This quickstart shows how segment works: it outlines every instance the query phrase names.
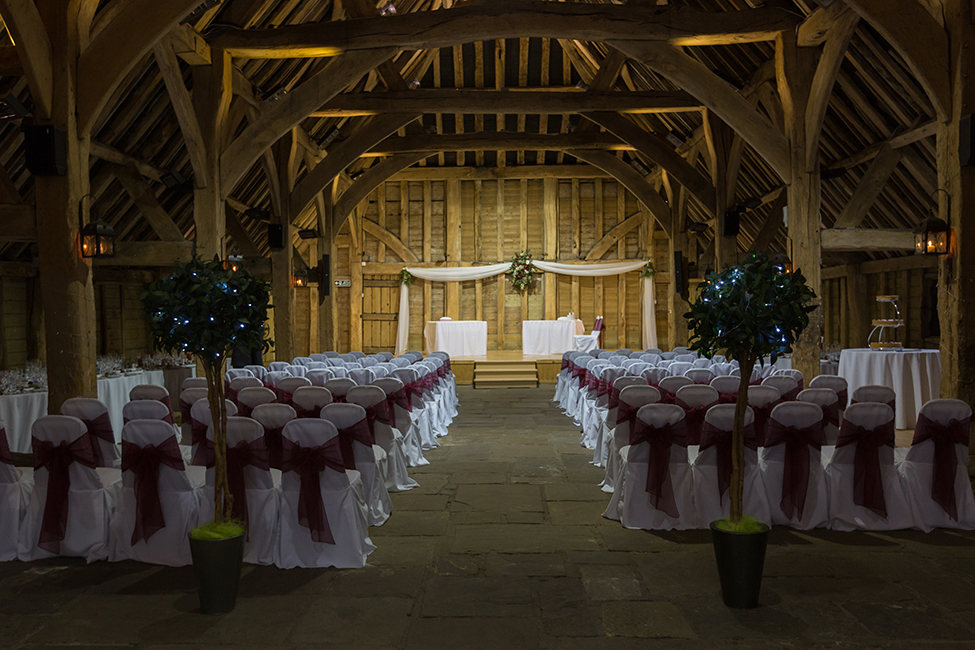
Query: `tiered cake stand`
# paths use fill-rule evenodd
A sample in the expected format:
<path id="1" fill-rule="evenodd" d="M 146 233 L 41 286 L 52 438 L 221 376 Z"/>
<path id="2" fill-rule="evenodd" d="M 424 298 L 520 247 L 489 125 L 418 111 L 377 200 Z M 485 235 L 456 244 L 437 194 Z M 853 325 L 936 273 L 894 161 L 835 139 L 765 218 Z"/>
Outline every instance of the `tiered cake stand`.
<path id="1" fill-rule="evenodd" d="M 903 342 L 890 339 L 896 338 L 896 330 L 905 325 L 900 313 L 898 304 L 899 296 L 895 295 L 883 295 L 876 298 L 877 303 L 887 303 L 892 304 L 895 312 L 895 318 L 889 319 L 876 319 L 872 320 L 873 329 L 868 338 L 869 347 L 879 349 L 892 349 L 903 348 Z"/>

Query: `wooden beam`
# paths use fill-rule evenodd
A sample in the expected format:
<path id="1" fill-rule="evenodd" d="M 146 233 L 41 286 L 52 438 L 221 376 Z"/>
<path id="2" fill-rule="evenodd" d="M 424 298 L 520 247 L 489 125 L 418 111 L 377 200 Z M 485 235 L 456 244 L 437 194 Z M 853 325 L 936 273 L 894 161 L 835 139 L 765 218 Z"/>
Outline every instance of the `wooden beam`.
<path id="1" fill-rule="evenodd" d="M 851 10 L 847 9 L 835 17 L 813 78 L 807 107 L 805 115 L 806 121 L 805 129 L 807 141 L 806 151 L 807 155 L 806 163 L 807 169 L 812 170 L 818 165 L 820 136 L 832 90 L 850 41 L 860 20 L 859 16 Z M 836 3 L 834 7 L 843 5 Z"/>
<path id="2" fill-rule="evenodd" d="M 766 251 L 774 239 L 780 228 L 784 227 L 782 210 L 787 204 L 788 197 L 786 191 L 780 191 L 759 231 L 748 250 L 752 252 Z"/>
<path id="3" fill-rule="evenodd" d="M 846 5 L 842 2 L 834 3 L 828 7 L 821 7 L 812 12 L 797 29 L 797 44 L 801 47 L 815 47 L 823 44 L 829 36 L 830 32 L 836 24 L 838 20 L 842 18 L 847 9 Z"/>
<path id="4" fill-rule="evenodd" d="M 31 242 L 37 240 L 37 228 L 34 204 L 2 204 L 0 208 L 0 242 L 8 242 L 12 241 Z"/>
<path id="5" fill-rule="evenodd" d="M 177 261 L 188 262 L 192 259 L 195 247 L 193 242 L 185 241 L 145 242 L 137 241 L 115 242 L 115 258 L 95 258 L 92 263 L 96 266 L 126 266 L 149 267 L 170 267 Z"/>
<path id="6" fill-rule="evenodd" d="M 197 187 L 205 187 L 207 183 L 206 149 L 191 97 L 185 85 L 174 47 L 174 39 L 170 36 L 166 36 L 156 43 L 153 49 L 156 61 L 164 80 L 172 106 L 177 118 L 194 174 L 194 182 Z"/>
<path id="7" fill-rule="evenodd" d="M 37 276 L 37 268 L 28 263 L 4 261 L 0 261 L 0 277 L 28 278 Z"/>
<path id="8" fill-rule="evenodd" d="M 139 210 L 156 234 L 164 241 L 184 241 L 184 236 L 182 232 L 159 202 L 154 192 L 147 181 L 138 172 L 133 166 L 122 167 L 118 166 L 113 171 L 134 204 Z"/>
<path id="9" fill-rule="evenodd" d="M 241 178 L 267 148 L 300 123 L 309 115 L 355 82 L 380 62 L 395 56 L 395 49 L 387 48 L 380 51 L 356 52 L 333 60 L 316 75 L 300 85 L 297 89 L 272 103 L 269 109 L 247 127 L 221 154 L 221 188 L 224 197 L 228 196 Z"/>
<path id="10" fill-rule="evenodd" d="M 416 135 L 403 137 L 392 136 L 378 144 L 364 156 L 372 157 L 411 152 L 437 153 L 444 151 L 537 150 L 564 151 L 570 149 L 591 149 L 620 151 L 633 149 L 632 145 L 611 134 L 594 132 L 588 133 L 541 134 L 527 133 L 502 133 L 490 132 L 436 135 L 422 132 Z"/>
<path id="11" fill-rule="evenodd" d="M 613 155 L 602 151 L 580 150 L 570 150 L 572 155 L 602 169 L 615 178 L 640 200 L 661 226 L 668 235 L 672 232 L 673 220 L 670 208 L 660 195 L 632 167 Z"/>
<path id="12" fill-rule="evenodd" d="M 792 179 L 789 141 L 766 118 L 729 84 L 718 77 L 700 62 L 670 45 L 656 42 L 612 41 L 611 45 L 619 49 L 632 58 L 643 63 L 675 84 L 698 98 L 705 107 L 711 110 L 740 135 L 770 166 L 785 183 Z"/>
<path id="13" fill-rule="evenodd" d="M 122 80 L 163 35 L 168 32 L 199 4 L 200 0 L 130 0 L 123 3 L 118 12 L 93 40 L 78 60 L 78 78 L 85 82 L 78 84 L 78 121 L 80 134 L 90 134 L 97 118 Z"/>
<path id="14" fill-rule="evenodd" d="M 930 99 L 940 122 L 947 122 L 951 117 L 951 85 L 949 59 L 949 41 L 947 31 L 935 21 L 924 6 L 915 0 L 845 0 L 847 4 L 878 31 L 903 58 Z"/>
<path id="15" fill-rule="evenodd" d="M 24 75 L 24 69 L 20 59 L 20 55 L 17 50 L 16 46 L 11 45 L 9 46 L 0 46 L 0 75 L 7 76 L 14 76 L 18 77 Z"/>
<path id="16" fill-rule="evenodd" d="M 637 212 L 627 217 L 613 228 L 600 239 L 587 254 L 585 258 L 586 261 L 596 261 L 600 260 L 620 241 L 628 234 L 643 224 L 643 220 L 644 212 Z"/>
<path id="17" fill-rule="evenodd" d="M 419 167 L 403 170 L 392 176 L 390 180 L 405 181 L 427 181 L 453 179 L 467 180 L 532 179 L 557 178 L 562 179 L 606 179 L 612 176 L 606 172 L 588 164 L 573 164 L 569 165 L 529 165 L 494 167 Z"/>
<path id="18" fill-rule="evenodd" d="M 425 153 L 406 153 L 396 155 L 386 159 L 369 169 L 346 190 L 335 204 L 333 215 L 334 232 L 338 232 L 345 221 L 360 202 L 364 199 L 381 183 L 386 181 L 394 174 L 427 157 Z"/>
<path id="19" fill-rule="evenodd" d="M 364 232 L 373 236 L 386 246 L 388 252 L 392 252 L 404 263 L 415 263 L 419 261 L 417 257 L 402 240 L 390 231 L 367 219 L 362 219 L 362 227 Z"/>
<path id="20" fill-rule="evenodd" d="M 235 210 L 228 204 L 225 211 L 226 219 L 226 231 L 234 241 L 241 255 L 245 257 L 262 257 L 262 251 L 253 240 L 240 221 Z"/>
<path id="21" fill-rule="evenodd" d="M 884 141 L 873 144 L 856 153 L 832 163 L 825 168 L 830 170 L 849 169 L 874 159 L 888 146 L 893 149 L 899 149 L 936 134 L 937 130 L 937 120 L 930 120 L 916 127 L 892 136 Z"/>
<path id="22" fill-rule="evenodd" d="M 160 181 L 167 171 L 163 169 L 129 155 L 121 152 L 110 146 L 97 141 L 91 141 L 90 150 L 90 155 L 103 160 L 122 166 L 133 165 L 142 176 L 149 178 L 155 181 Z"/>
<path id="23" fill-rule="evenodd" d="M 680 154 L 675 151 L 672 145 L 658 135 L 645 130 L 633 122 L 617 114 L 604 112 L 583 113 L 583 116 L 615 135 L 665 170 L 669 176 L 688 189 L 710 215 L 714 216 L 715 192 L 711 182 L 691 165 Z"/>
<path id="24" fill-rule="evenodd" d="M 532 37 L 589 41 L 628 40 L 657 40 L 680 46 L 718 45 L 772 40 L 779 31 L 795 29 L 799 21 L 794 14 L 783 9 L 756 9 L 722 12 L 699 11 L 688 7 L 659 7 L 573 3 L 524 2 L 519 0 L 495 0 L 491 2 L 457 6 L 448 11 L 425 11 L 343 21 L 285 26 L 269 29 L 229 30 L 212 38 L 211 45 L 226 49 L 237 58 L 312 58 L 334 56 L 347 52 L 393 47 L 406 50 L 435 49 L 471 42 Z"/>
<path id="25" fill-rule="evenodd" d="M 914 250 L 914 234 L 911 230 L 851 228 L 847 229 L 825 229 L 821 231 L 821 249 L 836 252 L 863 251 L 883 251 Z"/>
<path id="26" fill-rule="evenodd" d="M 341 117 L 364 116 L 386 113 L 461 113 L 465 114 L 522 113 L 577 113 L 587 111 L 614 111 L 620 113 L 647 114 L 695 111 L 701 109 L 700 102 L 685 92 L 598 92 L 567 91 L 557 92 L 535 90 L 518 92 L 474 89 L 423 89 L 415 90 L 340 94 L 314 113 L 310 117 Z"/>
<path id="27" fill-rule="evenodd" d="M 833 228 L 849 228 L 859 226 L 863 221 L 871 207 L 875 204 L 879 196 L 901 159 L 902 155 L 899 151 L 887 146 L 879 154 L 873 161 L 861 179 L 851 198 L 835 221 Z"/>
<path id="28" fill-rule="evenodd" d="M 47 119 L 51 116 L 53 97 L 53 81 L 54 77 L 52 48 L 49 36 L 34 0 L 0 0 L 0 14 L 7 29 L 16 44 L 16 51 L 28 82 L 34 104 L 34 116 L 39 119 Z"/>
<path id="29" fill-rule="evenodd" d="M 186 24 L 181 24 L 170 33 L 173 49 L 176 55 L 191 66 L 211 64 L 211 55 L 210 48 L 202 35 L 191 26 Z"/>

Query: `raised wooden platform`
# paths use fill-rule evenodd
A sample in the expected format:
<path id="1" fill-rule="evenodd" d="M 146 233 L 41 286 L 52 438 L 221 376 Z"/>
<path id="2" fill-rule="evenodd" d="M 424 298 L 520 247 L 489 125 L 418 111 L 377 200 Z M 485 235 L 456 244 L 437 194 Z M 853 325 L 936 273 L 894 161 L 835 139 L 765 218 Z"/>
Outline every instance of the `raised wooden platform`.
<path id="1" fill-rule="evenodd" d="M 477 388 L 501 388 L 534 387 L 540 384 L 554 384 L 561 366 L 561 355 L 524 355 L 518 350 L 505 350 L 501 351 L 488 351 L 487 356 L 451 357 L 451 366 L 459 385 L 473 385 Z"/>

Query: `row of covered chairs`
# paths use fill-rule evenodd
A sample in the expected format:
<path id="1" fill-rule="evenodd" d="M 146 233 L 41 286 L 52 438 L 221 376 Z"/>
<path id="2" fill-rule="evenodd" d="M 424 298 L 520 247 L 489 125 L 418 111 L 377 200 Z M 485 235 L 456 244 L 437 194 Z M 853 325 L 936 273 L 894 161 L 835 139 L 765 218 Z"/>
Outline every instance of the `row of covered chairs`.
<path id="1" fill-rule="evenodd" d="M 922 407 L 911 448 L 894 449 L 894 409 L 882 402 L 851 403 L 834 442 L 828 442 L 824 429 L 824 413 L 818 404 L 799 401 L 779 403 L 770 411 L 764 434 L 757 432 L 758 410 L 748 407 L 745 418 L 744 511 L 771 525 L 786 525 L 803 529 L 828 527 L 839 530 L 893 530 L 913 527 L 927 531 L 937 527 L 975 529 L 975 502 L 965 466 L 971 408 L 957 400 L 933 400 Z M 604 516 L 621 521 L 625 527 L 651 529 L 706 528 L 710 522 L 728 516 L 734 404 L 718 404 L 706 410 L 700 440 L 694 445 L 688 438 L 688 423 L 684 408 L 660 402 L 660 392 L 649 386 L 629 386 L 621 391 L 619 423 L 614 431 L 618 460 L 611 499 Z"/>

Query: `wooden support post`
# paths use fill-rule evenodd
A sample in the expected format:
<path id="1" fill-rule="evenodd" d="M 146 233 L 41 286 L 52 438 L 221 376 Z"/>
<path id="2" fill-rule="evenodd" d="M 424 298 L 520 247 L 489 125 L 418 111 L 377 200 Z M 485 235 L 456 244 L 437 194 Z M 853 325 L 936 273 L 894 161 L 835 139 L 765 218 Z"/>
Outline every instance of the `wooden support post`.
<path id="1" fill-rule="evenodd" d="M 553 262 L 557 260 L 558 253 L 558 180 L 554 178 L 548 178 L 543 181 L 543 205 L 545 260 Z M 557 310 L 557 276 L 552 273 L 545 273 L 544 278 L 544 314 L 546 320 L 553 320 L 558 317 Z"/>
<path id="2" fill-rule="evenodd" d="M 432 216 L 432 186 L 430 181 L 423 181 L 422 242 L 423 262 L 432 262 L 431 224 Z M 426 279 L 423 284 L 424 308 L 424 314 L 422 327 L 425 327 L 426 323 L 432 319 L 432 282 Z"/>
<path id="3" fill-rule="evenodd" d="M 459 266 L 461 255 L 461 181 L 454 179 L 445 181 L 445 214 L 446 226 L 445 241 L 447 254 L 448 266 L 453 267 Z M 460 303 L 461 287 L 460 282 L 446 282 L 446 315 L 455 320 L 460 320 Z"/>
<path id="4" fill-rule="evenodd" d="M 818 163 L 812 171 L 806 168 L 807 152 L 806 111 L 809 101 L 812 82 L 816 67 L 815 49 L 797 47 L 795 33 L 782 33 L 776 39 L 776 68 L 779 92 L 782 100 L 787 132 L 791 144 L 792 178 L 788 188 L 788 227 L 793 266 L 802 272 L 808 284 L 816 294 L 814 301 L 816 308 L 809 315 L 809 325 L 793 346 L 792 367 L 801 371 L 807 382 L 819 374 L 820 346 L 820 328 L 822 313 L 820 298 L 822 292 L 821 275 L 821 248 L 820 225 L 821 188 Z"/>
<path id="5" fill-rule="evenodd" d="M 318 321 L 319 333 L 319 351 L 337 351 L 337 301 L 334 286 L 326 286 L 322 283 L 319 287 Z M 318 251 L 320 258 L 320 263 L 324 263 L 323 256 L 328 255 L 329 273 L 329 283 L 333 282 L 334 270 L 337 266 L 337 249 L 335 245 L 335 236 L 331 211 L 332 201 L 331 191 L 321 193 L 316 199 L 319 232 L 321 236 L 318 241 Z"/>
<path id="6" fill-rule="evenodd" d="M 872 302 L 868 293 L 867 279 L 860 264 L 852 264 L 847 266 L 846 283 L 846 291 L 847 311 L 849 315 L 848 337 L 848 348 L 866 347 L 870 330 Z"/>
<path id="7" fill-rule="evenodd" d="M 363 323 L 362 319 L 363 303 L 363 278 L 361 254 L 361 248 L 350 248 L 350 256 L 349 263 L 351 284 L 350 291 L 349 319 L 350 341 L 350 351 L 361 351 L 363 346 Z M 361 247 L 362 238 L 358 239 Z M 355 224 L 360 223 L 357 218 Z"/>
<path id="8" fill-rule="evenodd" d="M 229 55 L 223 50 L 211 49 L 211 65 L 193 67 L 193 101 L 200 132 L 206 153 L 206 169 L 207 175 L 205 187 L 198 183 L 194 193 L 194 217 L 196 228 L 196 254 L 207 261 L 215 256 L 225 258 L 224 237 L 226 228 L 225 205 L 222 197 L 220 157 L 226 140 L 226 125 L 232 93 L 232 74 L 233 68 Z"/>
<path id="9" fill-rule="evenodd" d="M 678 274 L 676 266 L 676 253 L 681 253 L 682 258 L 686 261 L 690 252 L 690 239 L 686 230 L 686 220 L 683 215 L 684 203 L 686 199 L 685 192 L 682 187 L 680 192 L 682 199 L 677 212 L 678 217 L 674 223 L 668 249 L 669 284 L 668 299 L 668 342 L 671 349 L 680 346 L 686 346 L 688 342 L 689 330 L 685 315 L 689 309 L 689 305 L 682 293 L 683 287 L 678 284 Z"/>
<path id="10" fill-rule="evenodd" d="M 704 124 L 707 143 L 712 165 L 712 178 L 714 183 L 716 199 L 714 229 L 714 265 L 716 270 L 720 270 L 726 265 L 734 265 L 737 261 L 737 235 L 725 235 L 727 214 L 734 206 L 734 188 L 728 188 L 729 163 L 734 135 L 733 131 L 711 111 L 707 111 Z"/>
<path id="11" fill-rule="evenodd" d="M 96 397 L 96 321 L 91 262 L 80 257 L 80 208 L 89 192 L 89 157 L 90 135 L 78 128 L 77 107 L 79 43 L 78 5 L 69 5 L 68 10 L 62 3 L 42 3 L 39 7 L 51 48 L 49 60 L 43 62 L 53 69 L 53 78 L 47 80 L 52 98 L 48 123 L 65 130 L 67 172 L 66 176 L 36 176 L 34 189 L 38 237 L 39 275 L 46 328 L 45 335 L 49 367 L 57 370 L 49 375 L 48 413 L 59 414 L 63 401 L 73 397 Z M 8 25 L 13 17 L 4 15 Z"/>
<path id="12" fill-rule="evenodd" d="M 506 274 L 499 274 L 497 282 L 497 332 L 496 345 L 498 350 L 504 350 L 506 346 L 505 322 L 506 310 L 505 294 L 506 290 Z M 497 182 L 496 206 L 497 211 L 496 226 L 497 237 L 496 242 L 497 258 L 500 262 L 505 260 L 504 233 L 505 202 L 504 197 L 504 180 L 500 179 Z"/>

